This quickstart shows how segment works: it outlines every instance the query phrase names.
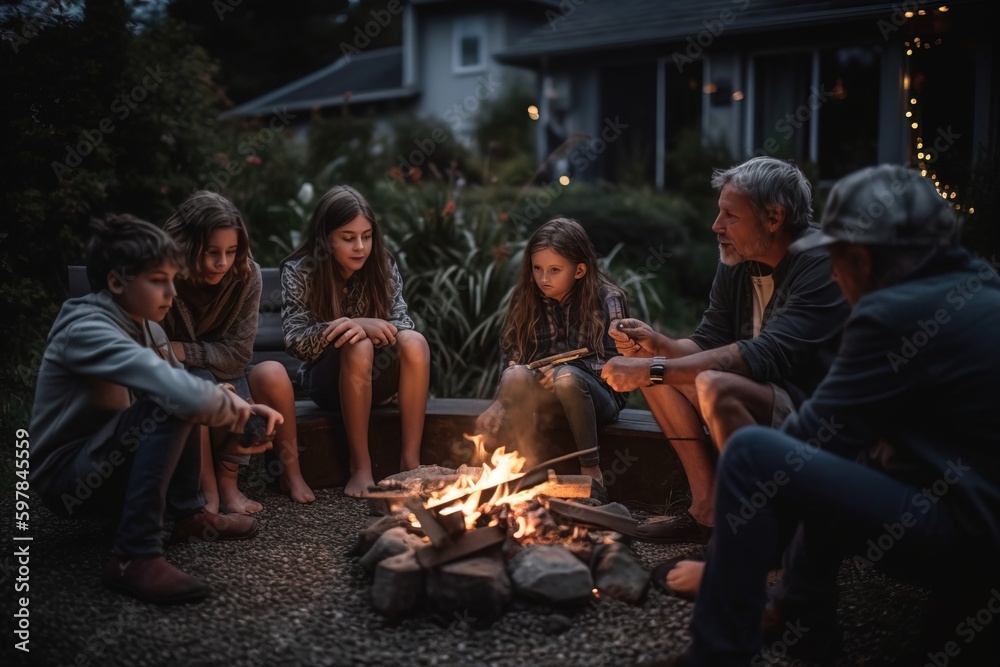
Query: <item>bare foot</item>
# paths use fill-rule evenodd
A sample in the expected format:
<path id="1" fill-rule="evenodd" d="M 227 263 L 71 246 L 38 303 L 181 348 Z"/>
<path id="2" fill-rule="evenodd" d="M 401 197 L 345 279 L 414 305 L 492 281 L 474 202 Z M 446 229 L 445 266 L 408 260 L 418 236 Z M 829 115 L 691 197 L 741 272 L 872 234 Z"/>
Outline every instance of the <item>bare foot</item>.
<path id="1" fill-rule="evenodd" d="M 680 596 L 694 598 L 698 592 L 704 571 L 705 563 L 700 561 L 683 560 L 677 563 L 675 567 L 668 572 L 666 579 L 667 585 Z"/>
<path id="2" fill-rule="evenodd" d="M 281 488 L 294 502 L 301 503 L 310 503 L 315 501 L 315 495 L 311 489 L 300 475 L 296 475 L 294 478 L 286 479 L 282 476 L 281 483 Z"/>
<path id="3" fill-rule="evenodd" d="M 400 472 L 405 471 L 412 470 L 420 466 L 419 460 L 413 461 L 407 461 L 401 458 L 400 463 Z"/>
<path id="4" fill-rule="evenodd" d="M 249 514 L 258 512 L 262 510 L 263 506 L 259 503 L 248 498 L 241 492 L 237 489 L 232 490 L 221 490 L 220 506 L 225 513 L 232 514 Z"/>
<path id="5" fill-rule="evenodd" d="M 369 486 L 374 484 L 373 476 L 370 470 L 364 469 L 353 472 L 344 490 L 345 495 L 357 498 L 365 497 Z"/>

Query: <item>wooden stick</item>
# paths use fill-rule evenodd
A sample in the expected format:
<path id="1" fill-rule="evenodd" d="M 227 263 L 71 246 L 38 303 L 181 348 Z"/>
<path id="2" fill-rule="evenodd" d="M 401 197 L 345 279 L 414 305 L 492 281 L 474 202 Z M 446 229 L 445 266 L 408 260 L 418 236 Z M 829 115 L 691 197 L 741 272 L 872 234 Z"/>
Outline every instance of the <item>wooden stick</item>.
<path id="1" fill-rule="evenodd" d="M 569 362 L 592 354 L 588 348 L 581 348 L 567 352 L 561 353 L 540 359 L 526 365 L 528 368 L 534 370 L 549 365 Z"/>

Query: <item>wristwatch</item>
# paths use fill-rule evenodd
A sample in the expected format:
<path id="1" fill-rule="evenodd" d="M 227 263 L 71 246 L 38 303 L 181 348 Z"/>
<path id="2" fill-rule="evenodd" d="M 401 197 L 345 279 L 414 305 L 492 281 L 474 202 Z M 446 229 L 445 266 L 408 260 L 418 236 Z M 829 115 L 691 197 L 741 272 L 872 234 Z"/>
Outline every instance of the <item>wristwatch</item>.
<path id="1" fill-rule="evenodd" d="M 652 363 L 649 368 L 649 382 L 653 385 L 658 385 L 663 383 L 666 361 L 667 361 L 666 357 L 660 356 L 652 358 Z"/>

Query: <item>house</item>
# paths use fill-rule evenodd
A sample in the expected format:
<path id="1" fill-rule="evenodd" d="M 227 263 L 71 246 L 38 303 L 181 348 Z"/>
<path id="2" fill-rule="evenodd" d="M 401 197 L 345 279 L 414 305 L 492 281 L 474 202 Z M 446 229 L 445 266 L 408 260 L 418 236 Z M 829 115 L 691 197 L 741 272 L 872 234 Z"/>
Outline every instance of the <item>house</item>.
<path id="1" fill-rule="evenodd" d="M 822 188 L 853 169 L 879 162 L 908 163 L 925 169 L 938 183 L 939 191 L 961 208 L 960 190 L 968 184 L 970 169 L 983 155 L 996 155 L 997 86 L 993 68 L 997 53 L 986 2 L 972 0 L 955 2 L 830 0 L 794 2 L 775 0 L 564 0 L 556 17 L 495 56 L 502 63 L 524 67 L 538 74 L 539 158 L 554 147 L 541 125 L 555 122 L 563 136 L 581 133 L 590 139 L 574 149 L 568 162 L 577 175 L 619 181 L 643 180 L 663 189 L 678 180 L 667 157 L 686 132 L 699 132 L 704 142 L 720 142 L 738 159 L 764 153 L 811 165 Z"/>
<path id="2" fill-rule="evenodd" d="M 276 108 L 291 111 L 335 112 L 347 108 L 355 115 L 373 114 L 377 120 L 386 121 L 395 111 L 408 111 L 439 120 L 459 138 L 470 143 L 476 114 L 484 101 L 494 99 L 519 85 L 534 90 L 536 74 L 529 69 L 497 62 L 494 55 L 547 21 L 546 12 L 558 11 L 558 2 L 549 0 L 387 0 L 385 10 L 373 11 L 356 25 L 351 42 L 343 42 L 336 47 L 337 57 L 331 65 L 224 113 L 223 118 L 267 116 Z M 391 21 L 402 21 L 402 46 L 367 50 L 368 41 Z"/>

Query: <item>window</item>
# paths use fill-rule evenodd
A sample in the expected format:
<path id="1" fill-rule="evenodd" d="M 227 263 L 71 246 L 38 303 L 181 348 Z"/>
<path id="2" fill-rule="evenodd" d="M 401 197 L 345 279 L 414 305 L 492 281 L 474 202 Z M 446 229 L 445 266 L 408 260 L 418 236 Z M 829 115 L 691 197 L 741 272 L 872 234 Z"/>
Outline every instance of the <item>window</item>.
<path id="1" fill-rule="evenodd" d="M 816 165 L 820 181 L 832 181 L 854 170 L 878 162 L 878 120 L 881 53 L 874 47 L 852 46 L 848 47 L 760 55 L 754 58 L 752 64 L 753 93 L 751 131 L 752 153 L 793 159 L 801 163 L 810 162 Z"/>
<path id="2" fill-rule="evenodd" d="M 453 54 L 454 72 L 459 73 L 472 72 L 485 69 L 486 64 L 485 31 L 484 23 L 480 20 L 459 20 L 454 23 L 453 48 Z"/>

